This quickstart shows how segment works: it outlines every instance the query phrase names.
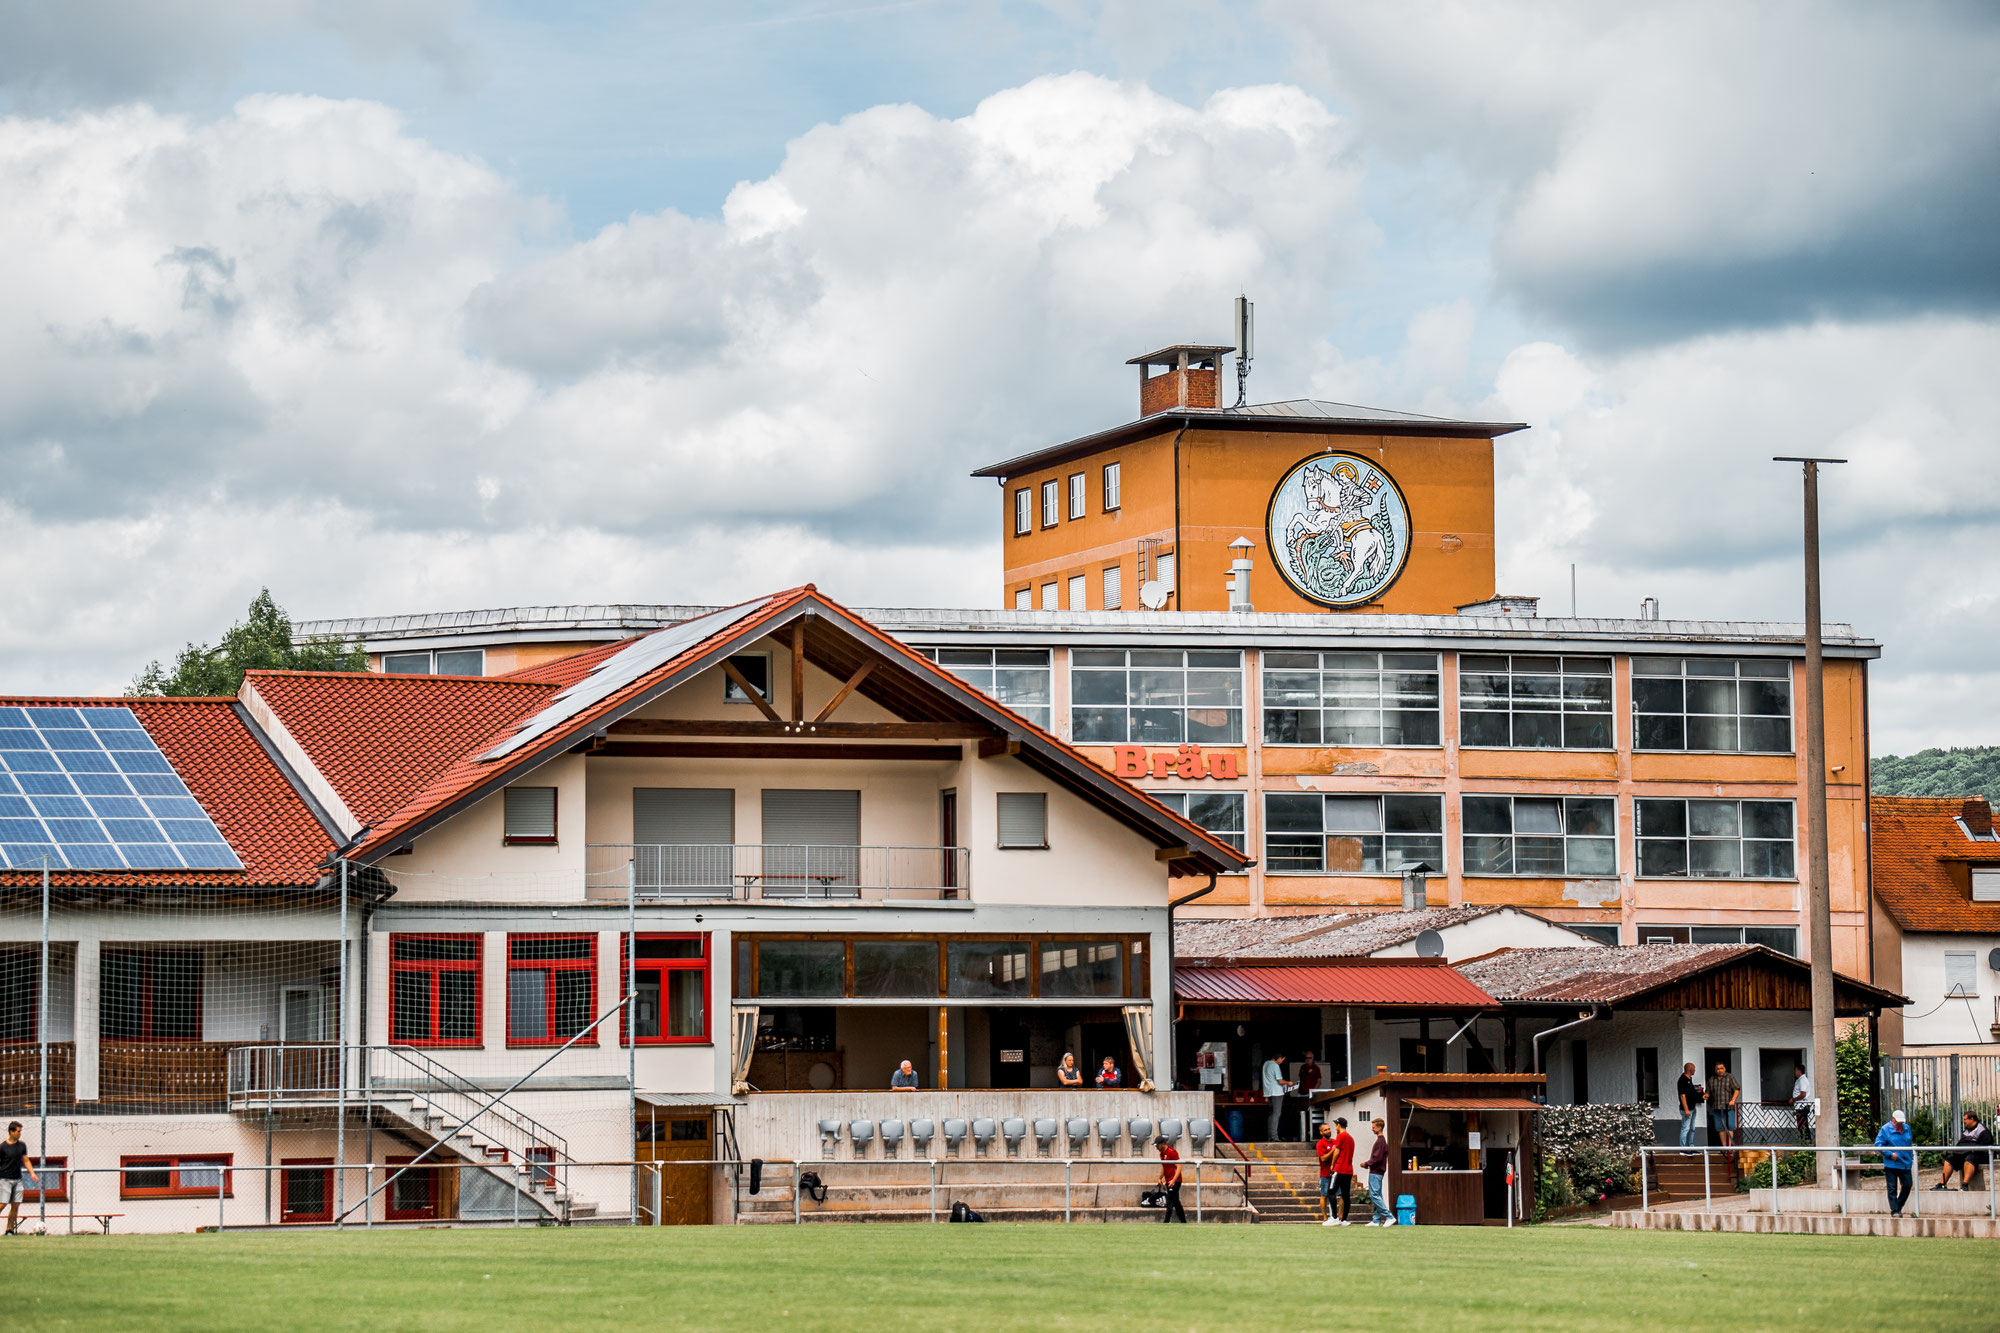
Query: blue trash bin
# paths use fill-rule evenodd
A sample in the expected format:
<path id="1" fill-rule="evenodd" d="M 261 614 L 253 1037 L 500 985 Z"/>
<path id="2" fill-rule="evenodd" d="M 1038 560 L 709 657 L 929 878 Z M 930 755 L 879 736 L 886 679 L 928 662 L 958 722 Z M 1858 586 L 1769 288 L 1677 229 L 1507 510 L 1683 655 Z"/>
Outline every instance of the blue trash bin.
<path id="1" fill-rule="evenodd" d="M 1401 1226 L 1414 1226 L 1417 1222 L 1416 1198 L 1410 1194 L 1400 1194 L 1396 1200 L 1396 1208 L 1397 1224 Z"/>
<path id="2" fill-rule="evenodd" d="M 1230 1109 L 1225 1116 L 1226 1128 L 1229 1136 L 1234 1142 L 1241 1143 L 1244 1139 L 1244 1113 L 1239 1109 Z"/>

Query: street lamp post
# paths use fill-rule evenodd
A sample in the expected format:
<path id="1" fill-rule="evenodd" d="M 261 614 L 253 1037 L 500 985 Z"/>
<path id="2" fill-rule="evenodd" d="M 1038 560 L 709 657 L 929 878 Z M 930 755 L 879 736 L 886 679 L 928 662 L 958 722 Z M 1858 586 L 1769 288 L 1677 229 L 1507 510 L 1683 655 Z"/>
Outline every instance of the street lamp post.
<path id="1" fill-rule="evenodd" d="M 1809 883 L 1808 900 L 1813 1042 L 1813 1078 L 1820 1109 L 1815 1122 L 1815 1143 L 1820 1148 L 1837 1147 L 1840 1140 L 1835 1038 L 1835 1003 L 1830 916 L 1818 506 L 1818 471 L 1821 464 L 1843 464 L 1846 459 L 1782 456 L 1774 460 L 1802 463 L 1804 486 L 1804 566 L 1807 783 Z M 1826 1186 L 1837 1168 L 1832 1154 L 1818 1153 L 1819 1184 Z"/>

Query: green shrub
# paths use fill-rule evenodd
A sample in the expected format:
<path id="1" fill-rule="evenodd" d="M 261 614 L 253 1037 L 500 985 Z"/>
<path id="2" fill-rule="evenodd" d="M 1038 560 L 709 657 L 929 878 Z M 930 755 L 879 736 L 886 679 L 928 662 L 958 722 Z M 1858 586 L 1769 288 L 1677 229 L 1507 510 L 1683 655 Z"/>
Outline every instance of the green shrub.
<path id="1" fill-rule="evenodd" d="M 1630 1155 L 1601 1143 L 1581 1143 L 1574 1147 L 1566 1164 L 1574 1195 L 1580 1202 L 1591 1203 L 1601 1202 L 1612 1195 L 1636 1193 L 1637 1189 Z"/>
<path id="2" fill-rule="evenodd" d="M 1779 1152 L 1778 1178 L 1781 1189 L 1814 1185 L 1817 1180 L 1813 1154 L 1800 1152 L 1788 1153 Z M 1767 1154 L 1749 1173 L 1739 1177 L 1736 1188 L 1740 1194 L 1753 1189 L 1762 1189 L 1771 1187 L 1771 1156 Z"/>
<path id="3" fill-rule="evenodd" d="M 1545 1154 L 1538 1165 L 1532 1221 L 1541 1221 L 1552 1211 L 1573 1206 L 1576 1200 L 1569 1174 L 1564 1163 Z"/>

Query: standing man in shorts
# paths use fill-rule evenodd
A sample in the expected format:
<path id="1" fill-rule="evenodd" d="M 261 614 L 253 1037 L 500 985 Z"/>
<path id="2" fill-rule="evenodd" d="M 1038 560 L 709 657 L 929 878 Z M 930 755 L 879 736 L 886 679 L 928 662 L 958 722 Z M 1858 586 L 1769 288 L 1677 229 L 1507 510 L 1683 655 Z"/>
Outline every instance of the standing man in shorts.
<path id="1" fill-rule="evenodd" d="M 5 1143 L 0 1143 L 0 1200 L 9 1206 L 6 1234 L 15 1234 L 23 1188 L 22 1176 L 24 1169 L 28 1178 L 39 1191 L 41 1183 L 29 1163 L 27 1145 L 21 1141 L 22 1124 L 18 1121 L 9 1122 Z"/>

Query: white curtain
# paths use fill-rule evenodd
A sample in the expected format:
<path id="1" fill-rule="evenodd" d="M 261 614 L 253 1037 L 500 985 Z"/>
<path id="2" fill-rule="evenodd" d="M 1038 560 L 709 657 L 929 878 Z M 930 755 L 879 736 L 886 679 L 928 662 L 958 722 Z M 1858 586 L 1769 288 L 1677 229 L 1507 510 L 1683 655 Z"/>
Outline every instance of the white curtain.
<path id="1" fill-rule="evenodd" d="M 732 1007 L 732 1079 L 731 1094 L 736 1097 L 751 1091 L 747 1078 L 753 1056 L 758 1024 L 759 1008 L 753 1005 Z"/>
<path id="2" fill-rule="evenodd" d="M 1122 1011 L 1131 1051 L 1133 1069 L 1137 1079 L 1137 1089 L 1146 1093 L 1156 1090 L 1153 1078 L 1153 1010 L 1148 1006 L 1123 1006 Z"/>

